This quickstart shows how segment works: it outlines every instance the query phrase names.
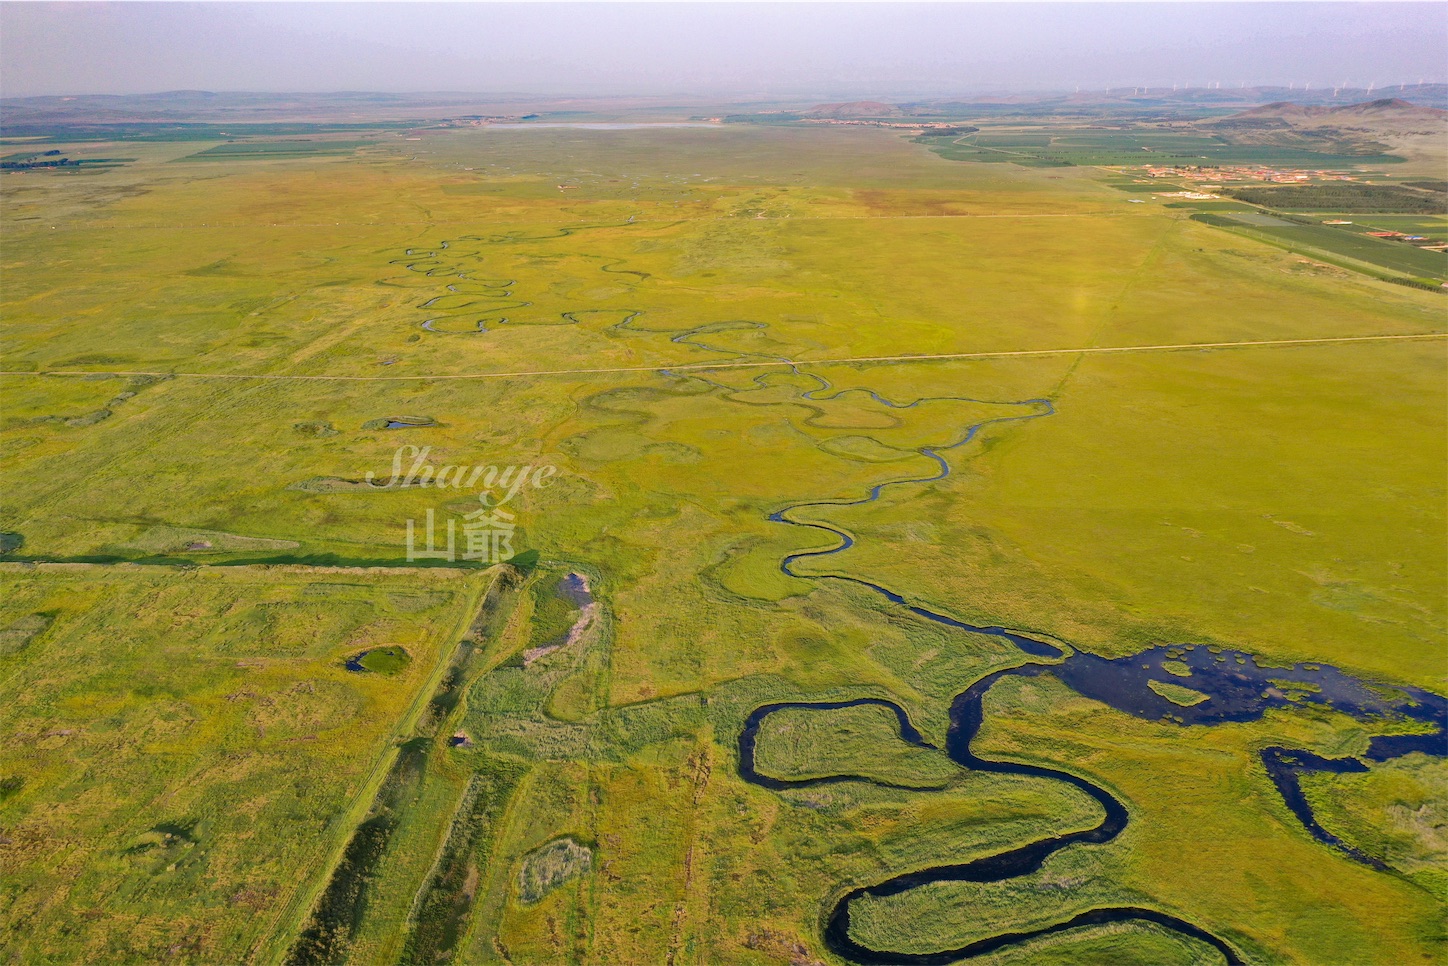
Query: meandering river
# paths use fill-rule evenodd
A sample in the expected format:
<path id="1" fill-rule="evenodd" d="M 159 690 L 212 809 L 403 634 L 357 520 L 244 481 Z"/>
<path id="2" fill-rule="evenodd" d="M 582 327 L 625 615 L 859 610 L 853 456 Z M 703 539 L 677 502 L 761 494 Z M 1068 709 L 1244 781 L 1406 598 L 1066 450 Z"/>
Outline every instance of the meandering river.
<path id="1" fill-rule="evenodd" d="M 979 757 L 970 747 L 983 722 L 983 696 L 1003 677 L 1053 675 L 1077 692 L 1136 717 L 1173 722 L 1183 727 L 1257 720 L 1270 709 L 1306 704 L 1322 705 L 1364 721 L 1409 721 L 1425 726 L 1416 734 L 1376 735 L 1363 756 L 1329 759 L 1301 750 L 1273 747 L 1261 752 L 1264 771 L 1311 836 L 1362 863 L 1381 869 L 1384 864 L 1341 840 L 1318 824 L 1300 787 L 1299 776 L 1308 771 L 1363 771 L 1369 761 L 1383 761 L 1413 752 L 1448 754 L 1448 700 L 1419 688 L 1371 686 L 1329 665 L 1262 666 L 1250 653 L 1190 645 L 1159 646 L 1124 658 L 1107 659 L 1001 626 L 971 624 L 915 603 L 893 589 L 847 574 L 799 573 L 798 562 L 841 553 L 854 545 L 854 537 L 831 525 L 794 519 L 796 511 L 874 503 L 887 488 L 932 483 L 951 474 L 943 452 L 966 445 L 988 426 L 1052 415 L 1055 407 L 1045 398 L 1015 403 L 1029 411 L 975 423 L 954 444 L 917 450 L 937 465 L 934 474 L 876 484 L 860 499 L 796 503 L 771 514 L 769 520 L 833 535 L 834 546 L 785 555 L 779 569 L 789 576 L 843 581 L 872 590 L 917 617 L 961 630 L 1005 639 L 1035 661 L 990 673 L 955 696 L 950 711 L 945 753 L 960 766 L 978 771 L 1045 778 L 1069 784 L 1095 800 L 1103 809 L 1104 819 L 1091 829 L 1043 838 L 1018 848 L 961 863 L 917 869 L 846 893 L 831 910 L 825 923 L 824 940 L 833 953 L 857 963 L 932 966 L 982 955 L 1007 946 L 1093 924 L 1134 921 L 1153 923 L 1212 946 L 1229 965 L 1243 963 L 1240 953 L 1221 938 L 1186 920 L 1150 908 L 1098 907 L 1045 928 L 994 935 L 954 949 L 925 953 L 872 949 L 850 936 L 850 906 L 858 898 L 896 895 L 924 885 L 941 882 L 997 882 L 1033 873 L 1052 854 L 1072 844 L 1103 844 L 1118 836 L 1131 819 L 1127 807 L 1102 787 L 1072 772 Z M 853 774 L 788 780 L 761 774 L 754 763 L 758 732 L 770 715 L 785 708 L 827 710 L 868 704 L 886 707 L 896 715 L 902 743 L 931 748 L 900 705 L 880 698 L 864 698 L 851 701 L 792 701 L 762 705 L 748 716 L 739 737 L 739 774 L 747 781 L 773 790 L 848 781 L 878 781 Z M 1192 705 L 1170 701 L 1148 683 L 1188 687 L 1199 695 Z M 928 400 L 897 404 L 869 391 L 874 400 L 892 408 L 910 408 Z M 803 395 L 817 399 L 832 388 L 822 377 L 811 374 L 822 386 Z"/>
<path id="2" fill-rule="evenodd" d="M 1137 717 L 1193 728 L 1259 719 L 1272 708 L 1322 705 L 1369 724 L 1407 723 L 1418 727 L 1414 733 L 1375 735 L 1362 755 L 1329 759 L 1298 748 L 1270 747 L 1260 752 L 1265 774 L 1309 835 L 1355 860 L 1381 870 L 1385 865 L 1321 827 L 1300 787 L 1300 776 L 1313 771 L 1349 772 L 1411 753 L 1448 754 L 1448 699 L 1418 688 L 1371 685 L 1330 666 L 1304 663 L 1287 668 L 1264 666 L 1245 652 L 1184 644 L 1159 646 L 1117 660 L 1096 656 L 1035 633 L 1001 626 L 972 624 L 908 599 L 903 592 L 846 573 L 799 573 L 798 563 L 839 554 L 854 546 L 854 538 L 834 525 L 796 519 L 798 511 L 869 504 L 891 488 L 930 485 L 952 473 L 945 453 L 967 445 L 988 427 L 1051 416 L 1056 410 L 1048 398 L 1002 403 L 1020 411 L 968 425 L 954 442 L 914 450 L 933 464 L 931 473 L 875 484 L 860 498 L 795 503 L 770 514 L 769 521 L 829 534 L 832 546 L 787 554 L 779 570 L 792 577 L 844 581 L 872 591 L 913 616 L 962 631 L 1005 640 L 1021 653 L 1022 664 L 985 675 L 958 693 L 952 701 L 944 752 L 957 764 L 971 770 L 1049 779 L 1070 785 L 1100 804 L 1104 817 L 1094 828 L 1043 838 L 1020 847 L 966 862 L 917 869 L 847 892 L 827 914 L 824 942 L 837 956 L 864 964 L 945 964 L 1094 923 L 1150 922 L 1207 944 L 1230 965 L 1244 962 L 1230 943 L 1197 925 L 1158 910 L 1127 906 L 1096 908 L 1041 929 L 997 934 L 955 949 L 917 953 L 869 948 L 850 936 L 850 906 L 857 898 L 892 896 L 935 882 L 998 882 L 1033 873 L 1054 853 L 1073 844 L 1103 844 L 1117 837 L 1131 819 L 1125 804 L 1086 777 L 1063 770 L 982 758 L 970 747 L 982 724 L 984 695 L 1003 677 L 1051 675 L 1080 694 Z M 530 304 L 510 301 L 512 280 L 469 280 L 467 261 L 481 256 L 481 250 L 452 250 L 446 240 L 435 250 L 410 249 L 393 263 L 424 276 L 459 279 L 421 307 L 445 312 L 421 324 L 428 330 L 454 316 L 470 316 L 464 331 L 487 333 L 487 323 L 503 324 L 502 312 Z M 842 701 L 786 701 L 759 706 L 748 715 L 738 739 L 738 770 L 744 780 L 772 790 L 855 781 L 898 787 L 863 776 L 845 774 L 787 780 L 759 773 L 754 758 L 759 731 L 771 715 L 786 708 L 821 711 L 864 705 L 883 706 L 895 715 L 902 744 L 932 748 L 899 704 L 874 697 Z M 764 356 L 819 384 L 802 398 L 823 401 L 856 391 L 891 409 L 909 409 L 931 401 L 988 402 L 961 397 L 936 397 L 898 403 L 867 389 L 835 390 L 828 380 L 777 357 Z M 732 329 L 762 329 L 764 323 L 739 321 L 703 325 L 669 336 L 672 342 L 740 358 L 757 354 L 706 344 L 700 337 Z M 457 240 L 475 244 L 504 244 L 561 237 L 591 226 L 574 226 L 543 235 L 470 236 Z M 623 261 L 608 258 L 599 270 L 647 279 L 649 274 L 619 268 Z M 676 375 L 706 382 L 728 395 L 736 389 L 693 372 Z M 620 310 L 626 316 L 609 328 L 625 333 L 641 310 Z M 1177 692 L 1163 685 L 1190 689 L 1179 702 L 1163 695 Z M 565 584 L 564 592 L 586 595 L 588 587 Z M 580 323 L 577 313 L 562 313 L 564 324 Z M 758 388 L 772 377 L 767 373 L 753 379 Z"/>

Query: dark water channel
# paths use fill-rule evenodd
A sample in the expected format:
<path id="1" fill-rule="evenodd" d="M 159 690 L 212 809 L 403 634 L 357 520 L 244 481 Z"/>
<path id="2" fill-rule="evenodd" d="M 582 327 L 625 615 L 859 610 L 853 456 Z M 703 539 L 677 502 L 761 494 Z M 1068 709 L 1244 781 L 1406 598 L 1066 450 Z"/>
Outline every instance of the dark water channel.
<path id="1" fill-rule="evenodd" d="M 984 694 L 1002 677 L 1052 675 L 1080 694 L 1137 717 L 1191 727 L 1258 720 L 1271 709 L 1318 705 L 1369 723 L 1416 723 L 1418 733 L 1374 736 L 1362 756 L 1328 759 L 1303 750 L 1271 746 L 1260 753 L 1265 771 L 1291 811 L 1315 839 L 1379 870 L 1387 867 L 1321 827 L 1300 787 L 1300 776 L 1313 771 L 1352 772 L 1410 753 L 1448 754 L 1448 699 L 1418 688 L 1372 686 L 1333 667 L 1306 663 L 1284 668 L 1261 665 L 1248 653 L 1193 645 L 1163 645 L 1123 658 L 1104 658 L 1006 627 L 971 624 L 910 602 L 903 593 L 844 573 L 797 573 L 798 561 L 833 556 L 854 546 L 854 538 L 838 527 L 792 519 L 797 510 L 860 505 L 876 501 L 888 488 L 934 482 L 951 474 L 942 452 L 969 444 L 988 425 L 1050 416 L 1056 410 L 1048 400 L 1036 399 L 1014 404 L 1027 411 L 974 424 L 954 444 L 917 450 L 937 465 L 931 475 L 877 484 L 862 499 L 802 502 L 771 513 L 769 520 L 831 534 L 835 542 L 830 548 L 792 553 L 781 560 L 780 571 L 795 578 L 839 580 L 864 587 L 916 616 L 943 625 L 1004 640 L 1038 662 L 997 671 L 975 682 L 953 699 L 945 751 L 954 762 L 971 770 L 1052 779 L 1075 787 L 1101 805 L 1105 817 L 1094 828 L 1046 838 L 1012 850 L 962 863 L 922 868 L 846 893 L 825 920 L 824 940 L 832 952 L 848 960 L 868 964 L 945 964 L 1087 925 L 1131 921 L 1152 922 L 1213 947 L 1229 965 L 1242 963 L 1241 955 L 1224 940 L 1185 920 L 1151 909 L 1132 907 L 1097 908 L 1043 929 L 995 935 L 955 949 L 923 954 L 870 949 L 850 937 L 850 904 L 862 896 L 885 897 L 936 882 L 996 882 L 1032 873 L 1052 854 L 1072 844 L 1103 844 L 1117 837 L 1130 820 L 1125 805 L 1100 786 L 1068 771 L 980 758 L 970 748 L 981 726 Z M 803 779 L 780 779 L 758 773 L 754 760 L 759 729 L 771 714 L 787 708 L 825 710 L 864 705 L 884 706 L 895 714 L 903 743 L 931 748 L 898 704 L 878 697 L 846 701 L 791 701 L 762 705 L 748 716 L 739 737 L 739 773 L 748 782 L 775 790 L 856 780 L 898 788 L 862 776 L 840 775 Z M 1187 688 L 1180 704 L 1155 691 L 1148 682 Z M 910 408 L 928 399 L 899 405 L 870 392 L 871 398 L 891 408 Z M 816 399 L 832 387 L 821 377 L 811 374 L 822 386 L 803 395 Z"/>

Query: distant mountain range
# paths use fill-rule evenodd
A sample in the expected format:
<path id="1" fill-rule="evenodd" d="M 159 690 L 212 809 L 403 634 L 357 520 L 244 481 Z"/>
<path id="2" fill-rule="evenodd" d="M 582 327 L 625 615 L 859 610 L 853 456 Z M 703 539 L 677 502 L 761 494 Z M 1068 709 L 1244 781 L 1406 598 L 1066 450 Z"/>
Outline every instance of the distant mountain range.
<path id="1" fill-rule="evenodd" d="M 1260 108 L 1269 115 L 1289 102 L 1306 112 L 1339 109 L 1358 110 L 1364 103 L 1378 106 L 1372 110 L 1392 110 L 1381 105 L 1402 103 L 1416 109 L 1448 108 L 1448 84 L 1423 84 L 1394 89 L 1395 97 L 1374 99 L 1370 89 L 1340 89 L 1304 90 L 1274 87 L 1218 88 L 1125 88 L 1067 93 L 1009 92 L 976 95 L 971 97 L 889 102 L 876 99 L 824 104 L 790 112 L 800 118 L 839 120 L 868 119 L 939 119 L 1015 115 L 1083 116 L 1103 113 L 1134 116 L 1141 119 L 1219 116 L 1233 110 Z"/>
<path id="2" fill-rule="evenodd" d="M 903 116 L 905 112 L 900 107 L 877 101 L 856 101 L 854 102 L 818 105 L 803 114 L 808 117 L 839 118 L 837 119 L 892 117 Z"/>
<path id="3" fill-rule="evenodd" d="M 1275 102 L 1247 110 L 1216 122 L 1222 124 L 1248 119 L 1269 118 L 1280 120 L 1286 123 L 1318 123 L 1357 120 L 1365 120 L 1395 124 L 1401 122 L 1440 121 L 1448 117 L 1448 110 L 1418 104 L 1399 98 L 1387 98 L 1360 103 L 1337 106 L 1323 105 L 1310 105 L 1292 102 Z"/>
<path id="4" fill-rule="evenodd" d="M 1274 102 L 1224 117 L 1198 122 L 1196 126 L 1233 143 L 1290 146 L 1329 153 L 1354 155 L 1396 152 L 1414 154 L 1441 153 L 1448 140 L 1448 111 L 1413 103 L 1400 98 L 1387 98 L 1346 105 L 1307 105 L 1291 102 Z"/>
<path id="5" fill-rule="evenodd" d="M 960 99 L 922 101 L 905 107 L 939 107 L 949 104 L 978 106 L 1001 105 L 1059 106 L 1063 108 L 1104 105 L 1132 106 L 1144 109 L 1178 106 L 1217 109 L 1274 105 L 1289 102 L 1305 106 L 1343 106 L 1375 101 L 1374 95 L 1404 100 L 1418 106 L 1448 108 L 1448 84 L 1421 84 L 1389 89 L 1335 88 L 1306 89 L 1265 86 L 1230 88 L 1115 88 L 1103 91 L 1082 91 L 1070 93 L 1003 93 Z"/>
<path id="6" fill-rule="evenodd" d="M 1325 113 L 1340 109 L 1366 112 L 1359 123 L 1375 112 L 1403 117 L 1404 103 L 1415 110 L 1448 108 L 1448 84 L 1424 84 L 1392 89 L 1390 97 L 1373 99 L 1373 91 L 1360 89 L 1220 88 L 1117 88 L 1106 91 L 1060 92 L 999 92 L 890 102 L 877 98 L 825 103 L 780 95 L 740 98 L 734 102 L 705 96 L 560 98 L 516 93 L 284 93 L 175 91 L 151 94 L 54 96 L 0 99 L 0 127 L 6 134 L 37 133 L 55 127 L 104 130 L 120 126 L 307 123 L 356 124 L 431 122 L 471 116 L 539 114 L 677 118 L 681 116 L 768 115 L 776 119 L 852 120 L 861 119 L 939 121 L 1009 115 L 1070 117 L 1108 114 L 1139 119 L 1209 119 L 1238 111 L 1237 119 L 1275 118 L 1292 106 L 1297 112 L 1281 118 L 1295 126 L 1348 116 Z"/>

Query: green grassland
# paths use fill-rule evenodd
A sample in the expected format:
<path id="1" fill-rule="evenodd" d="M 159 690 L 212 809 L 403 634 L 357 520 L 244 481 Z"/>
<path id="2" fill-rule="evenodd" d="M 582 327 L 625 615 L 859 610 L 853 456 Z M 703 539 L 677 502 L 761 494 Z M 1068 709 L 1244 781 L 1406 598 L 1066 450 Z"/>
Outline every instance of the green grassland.
<path id="1" fill-rule="evenodd" d="M 1319 775 L 1308 788 L 1317 814 L 1340 835 L 1385 858 L 1389 865 L 1440 898 L 1448 896 L 1448 878 L 1445 874 L 1445 828 L 1444 804 L 1448 799 L 1448 772 L 1427 756 L 1414 755 L 1362 774 L 1327 777 Z"/>
<path id="2" fill-rule="evenodd" d="M 6 834 L 5 911 L 12 951 L 28 961 L 139 960 L 178 955 L 201 961 L 242 956 L 262 943 L 351 831 L 350 809 L 409 717 L 476 590 L 477 578 L 421 572 L 226 569 L 185 572 L 66 565 L 25 572 L 7 564 L 2 620 L 9 629 L 0 666 L 6 683 L 5 730 L 11 736 L 0 762 L 10 790 L 0 808 Z M 342 669 L 346 655 L 361 644 L 402 643 L 417 659 L 393 676 L 357 674 Z"/>
<path id="3" fill-rule="evenodd" d="M 1163 641 L 1232 644 L 1276 661 L 1326 661 L 1377 682 L 1445 688 L 1443 531 L 1447 395 L 1442 340 L 1392 339 L 1445 333 L 1439 296 L 1322 265 L 1159 204 L 1133 205 L 1085 160 L 1073 167 L 967 163 L 880 129 L 736 125 L 707 130 L 431 130 L 412 143 L 385 132 L 353 154 L 234 149 L 195 159 L 199 142 L 126 142 L 129 165 L 78 178 L 26 170 L 3 181 L 0 530 L 8 533 L 0 670 L 14 741 L 0 767 L 6 929 L 25 936 L 22 958 L 283 962 L 322 947 L 351 962 L 798 962 L 828 960 L 819 924 L 840 894 L 904 871 L 979 857 L 1097 822 L 1095 803 L 1059 781 L 965 771 L 902 741 L 887 711 L 781 714 L 760 735 L 761 768 L 785 776 L 861 775 L 909 789 L 858 780 L 769 792 L 737 777 L 738 729 L 763 702 L 874 697 L 898 702 L 933 745 L 943 744 L 952 695 L 1021 656 L 1002 640 L 929 624 L 850 584 L 782 574 L 783 555 L 832 545 L 830 536 L 767 519 L 796 502 L 860 500 L 875 484 L 935 474 L 927 449 L 959 443 L 969 425 L 1008 417 L 943 455 L 953 472 L 935 483 L 888 487 L 874 504 L 797 510 L 855 536 L 848 552 L 799 562 L 800 573 L 857 575 L 959 619 L 1026 629 L 1113 656 Z M 1312 780 L 1324 824 L 1401 872 L 1377 873 L 1314 841 L 1286 809 L 1255 757 L 1275 742 L 1337 755 L 1366 746 L 1360 723 L 1302 708 L 1214 729 L 1142 722 L 1040 679 L 1003 681 L 988 697 L 982 753 L 1086 774 L 1126 803 L 1133 820 L 1114 842 L 1057 853 L 1039 873 L 1004 883 L 919 890 L 859 907 L 856 930 L 894 948 L 938 949 L 1108 904 L 1156 907 L 1227 938 L 1254 963 L 1423 961 L 1441 955 L 1441 758 Z M 386 480 L 398 446 L 428 447 L 432 465 L 557 466 L 551 485 L 518 494 L 514 548 L 531 554 L 503 587 L 476 568 L 404 569 L 404 521 L 477 510 L 477 490 L 357 486 L 368 472 Z M 1133 922 L 992 953 L 986 962 L 1210 962 L 1191 939 Z M 526 660 L 579 619 L 556 589 L 566 573 L 587 574 L 598 612 L 567 645 Z M 390 645 L 411 658 L 390 674 L 346 672 L 348 657 Z M 1118 157 L 1132 145 L 1071 134 L 1074 158 Z M 1178 350 L 1140 347 L 1360 338 L 1379 340 Z M 564 839 L 589 852 L 562 864 L 537 858 Z M 433 422 L 377 429 L 401 414 Z M 995 354 L 902 362 L 881 357 Z"/>
<path id="4" fill-rule="evenodd" d="M 862 706 L 831 711 L 784 709 L 767 718 L 757 749 L 758 762 L 764 773 L 772 777 L 793 779 L 841 775 L 852 775 L 892 784 L 920 787 L 946 784 L 959 770 L 942 752 L 910 747 L 900 749 L 895 715 L 880 706 Z"/>

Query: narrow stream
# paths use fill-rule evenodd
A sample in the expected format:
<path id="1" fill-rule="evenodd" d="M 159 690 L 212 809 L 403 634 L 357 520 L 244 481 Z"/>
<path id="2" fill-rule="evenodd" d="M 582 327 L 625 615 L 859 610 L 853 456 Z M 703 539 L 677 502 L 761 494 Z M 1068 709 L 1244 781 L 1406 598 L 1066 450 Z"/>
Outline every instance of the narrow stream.
<path id="1" fill-rule="evenodd" d="M 1260 719 L 1269 709 L 1316 704 L 1370 723 L 1417 723 L 1417 733 L 1374 736 L 1362 756 L 1330 759 L 1302 750 L 1271 746 L 1260 753 L 1265 773 L 1295 817 L 1316 840 L 1380 871 L 1387 867 L 1321 827 L 1300 787 L 1300 775 L 1312 772 L 1353 772 L 1412 752 L 1448 755 L 1448 700 L 1418 688 L 1371 686 L 1332 667 L 1306 663 L 1283 669 L 1259 665 L 1251 654 L 1187 644 L 1159 646 L 1121 659 L 1102 658 L 1018 629 L 969 623 L 910 600 L 899 591 L 844 573 L 798 573 L 798 563 L 839 554 L 855 546 L 854 537 L 833 525 L 796 519 L 798 511 L 869 504 L 893 486 L 926 485 L 949 477 L 952 468 L 943 454 L 968 445 L 987 427 L 1054 415 L 1054 404 L 1046 398 L 994 404 L 1019 407 L 1021 412 L 970 424 L 955 442 L 914 451 L 934 464 L 933 473 L 875 484 L 862 498 L 800 502 L 770 513 L 769 521 L 829 533 L 833 546 L 787 554 L 779 569 L 793 578 L 841 580 L 872 591 L 914 616 L 955 629 L 1002 639 L 1020 651 L 1026 663 L 990 673 L 956 695 L 951 705 L 945 751 L 955 764 L 977 771 L 1044 778 L 1070 785 L 1100 804 L 1104 817 L 1094 828 L 1043 838 L 1018 848 L 961 863 L 914 870 L 846 893 L 831 909 L 824 927 L 825 944 L 839 957 L 864 964 L 945 964 L 1087 925 L 1134 921 L 1153 923 L 1211 946 L 1231 966 L 1244 962 L 1233 946 L 1195 924 L 1151 908 L 1099 907 L 1042 929 L 998 934 L 955 949 L 926 953 L 909 953 L 869 948 L 850 936 L 850 905 L 856 898 L 892 896 L 933 882 L 999 882 L 1035 872 L 1054 853 L 1073 844 L 1104 844 L 1116 838 L 1131 820 L 1126 805 L 1081 775 L 1062 770 L 981 758 L 970 747 L 982 724 L 984 696 L 1000 678 L 1051 675 L 1083 695 L 1140 718 L 1191 728 Z M 787 709 L 827 710 L 874 704 L 894 712 L 903 744 L 932 749 L 900 705 L 880 697 L 841 701 L 785 701 L 759 706 L 747 717 L 738 739 L 740 776 L 746 781 L 772 790 L 855 781 L 902 788 L 856 774 L 787 779 L 761 774 L 754 763 L 758 733 L 771 714 Z M 801 398 L 823 401 L 856 391 L 891 409 L 905 409 L 936 401 L 987 402 L 960 397 L 933 397 L 899 404 L 867 389 L 834 390 L 829 381 L 778 357 L 709 345 L 698 337 L 731 329 L 764 329 L 764 323 L 740 321 L 709 324 L 669 336 L 673 343 L 731 356 L 770 359 L 795 376 L 819 383 Z M 453 311 L 422 323 L 426 330 L 456 314 L 474 316 L 478 332 L 516 302 L 484 306 L 465 298 L 502 299 L 512 281 L 467 292 L 449 283 L 450 296 L 434 297 L 423 305 L 440 308 L 445 297 Z M 479 256 L 479 251 L 455 252 L 443 241 L 436 251 L 410 250 L 394 263 L 427 277 L 451 276 L 470 284 L 455 258 Z M 468 236 L 457 241 L 502 244 L 564 237 L 588 225 L 543 235 Z M 1190 688 L 1195 703 L 1170 701 L 1150 685 Z M 700 380 L 729 395 L 737 389 L 696 373 L 662 373 Z M 649 278 L 648 274 L 619 268 L 623 260 L 610 260 L 600 271 Z M 560 589 L 580 601 L 589 591 L 581 579 Z M 611 329 L 644 333 L 630 325 L 642 312 L 631 311 Z M 763 388 L 771 373 L 755 376 L 754 386 Z M 565 323 L 581 321 L 565 312 Z"/>
<path id="2" fill-rule="evenodd" d="M 1266 773 L 1292 812 L 1314 838 L 1375 869 L 1387 867 L 1320 827 L 1301 789 L 1299 777 L 1309 771 L 1364 771 L 1367 761 L 1383 761 L 1413 752 L 1448 754 L 1448 700 L 1419 688 L 1374 688 L 1328 665 L 1302 664 L 1286 668 L 1262 666 L 1248 653 L 1190 645 L 1159 646 L 1125 658 L 1107 659 L 997 625 L 974 625 L 909 601 L 903 594 L 871 581 L 839 573 L 798 573 L 796 563 L 841 553 L 855 545 L 854 538 L 838 527 L 795 519 L 798 510 L 871 504 L 890 487 L 933 483 L 952 472 L 942 453 L 968 444 L 987 426 L 1053 415 L 1051 401 L 1035 399 L 1014 403 L 1031 411 L 975 423 L 953 444 L 916 450 L 937 465 L 933 474 L 879 483 L 860 499 L 801 502 L 771 513 L 768 520 L 829 533 L 836 543 L 826 549 L 795 552 L 783 557 L 779 570 L 792 577 L 839 580 L 869 589 L 916 616 L 954 628 L 1007 640 L 1029 658 L 1045 658 L 1052 663 L 1028 663 L 989 674 L 958 694 L 952 702 L 946 752 L 954 762 L 971 770 L 1052 779 L 1075 787 L 1101 805 L 1105 818 L 1092 829 L 1044 838 L 1021 847 L 968 862 L 919 869 L 846 893 L 828 914 L 823 937 L 832 952 L 851 961 L 868 964 L 945 964 L 1087 925 L 1131 921 L 1152 922 L 1213 947 L 1229 965 L 1244 962 L 1226 941 L 1187 921 L 1156 910 L 1136 907 L 1097 908 L 1042 929 L 1000 934 L 954 949 L 923 954 L 867 948 L 850 936 L 850 904 L 862 896 L 885 897 L 936 882 L 997 882 L 1035 872 L 1050 855 L 1072 844 L 1103 844 L 1117 837 L 1130 820 L 1127 807 L 1099 785 L 1067 771 L 981 758 L 970 747 L 982 725 L 984 695 L 1001 677 L 1053 675 L 1079 693 L 1134 716 L 1188 727 L 1257 720 L 1271 708 L 1319 704 L 1364 721 L 1407 721 L 1429 726 L 1415 734 L 1375 736 L 1364 756 L 1329 759 L 1304 751 L 1273 746 L 1260 754 Z M 850 701 L 782 702 L 761 706 L 749 714 L 739 738 L 739 774 L 747 781 L 773 790 L 846 781 L 877 781 L 852 774 L 790 780 L 759 774 L 754 759 L 758 732 L 769 715 L 786 708 L 825 710 L 873 703 L 895 712 L 903 743 L 931 748 L 899 705 L 880 698 Z M 1174 703 L 1149 686 L 1150 681 L 1197 691 L 1196 704 Z M 929 399 L 898 405 L 868 390 L 861 390 L 890 408 L 911 408 Z M 832 388 L 821 376 L 810 374 L 821 386 L 802 395 L 813 399 Z"/>

